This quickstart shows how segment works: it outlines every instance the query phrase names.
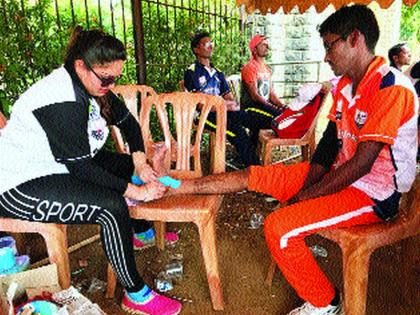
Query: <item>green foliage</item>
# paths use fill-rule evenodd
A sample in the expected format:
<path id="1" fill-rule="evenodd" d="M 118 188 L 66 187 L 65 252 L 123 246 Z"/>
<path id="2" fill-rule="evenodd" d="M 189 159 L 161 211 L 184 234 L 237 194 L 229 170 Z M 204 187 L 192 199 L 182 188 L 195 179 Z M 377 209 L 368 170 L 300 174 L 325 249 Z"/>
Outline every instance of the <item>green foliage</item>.
<path id="1" fill-rule="evenodd" d="M 190 37 L 199 30 L 209 31 L 215 44 L 214 57 L 212 61 L 219 69 L 227 74 L 238 73 L 245 60 L 243 52 L 246 46 L 244 36 L 239 30 L 239 21 L 237 15 L 230 18 L 223 18 L 211 16 L 193 11 L 168 9 L 164 10 L 161 6 L 147 5 L 143 1 L 143 9 L 145 36 L 145 45 L 147 76 L 147 84 L 152 86 L 159 92 L 164 92 L 179 90 L 179 81 L 183 79 L 183 75 L 187 66 L 193 62 L 195 58 L 190 47 Z M 209 10 L 208 6 L 202 8 L 203 2 L 199 0 L 191 0 L 189 5 L 199 11 Z M 212 6 L 211 11 L 217 11 Z"/>
<path id="2" fill-rule="evenodd" d="M 413 38 L 418 44 L 420 41 L 420 2 L 418 2 L 410 8 L 402 4 L 401 19 L 400 38 L 405 41 L 408 41 Z"/>
<path id="3" fill-rule="evenodd" d="M 49 73 L 55 68 L 59 67 L 63 62 L 66 46 L 74 25 L 79 24 L 86 25 L 85 19 L 78 19 L 80 8 L 75 7 L 76 13 L 74 24 L 69 7 L 62 8 L 58 17 L 57 17 L 51 0 L 39 0 L 34 4 L 30 4 L 26 1 L 6 0 L 3 3 L 0 22 L 0 104 L 3 112 L 9 113 L 13 104 L 19 96 L 22 93 L 34 83 Z M 91 27 L 98 27 L 98 23 L 93 18 L 90 22 Z"/>
<path id="4" fill-rule="evenodd" d="M 45 14 L 49 5 L 49 1 L 45 0 L 40 0 L 37 5 L 31 7 L 25 6 L 25 10 L 22 10 L 21 1 L 5 0 L 3 8 L 2 17 L 0 20 L 0 101 L 3 112 L 8 113 L 11 106 L 18 96 L 39 78 L 61 63 L 62 57 L 62 37 L 67 35 L 59 32 L 58 33 L 53 15 Z"/>
<path id="5" fill-rule="evenodd" d="M 18 97 L 31 85 L 62 64 L 68 40 L 75 25 L 81 25 L 87 28 L 100 28 L 125 42 L 128 54 L 124 75 L 120 83 L 136 82 L 136 68 L 131 8 L 129 0 L 116 1 L 112 13 L 107 5 L 102 5 L 100 13 L 97 0 L 73 1 L 73 9 L 70 5 L 70 1 L 58 1 L 58 17 L 54 1 L 50 0 L 29 1 L 3 0 L 0 9 L 0 100 L 1 110 L 7 114 Z M 143 0 L 143 26 L 145 34 L 145 44 L 147 83 L 159 92 L 179 90 L 178 83 L 183 77 L 184 70 L 194 59 L 190 46 L 190 36 L 199 29 L 210 30 L 216 45 L 214 62 L 216 66 L 227 74 L 237 73 L 244 62 L 245 40 L 239 30 L 239 20 L 233 13 L 233 18 L 214 18 L 206 14 L 172 7 L 167 10 L 161 5 L 148 4 Z M 210 9 L 214 12 L 215 8 L 209 6 L 217 2 L 208 0 L 203 8 L 203 0 L 190 0 L 191 8 L 197 8 L 203 12 Z M 229 6 L 234 8 L 234 0 L 216 0 L 220 1 L 230 1 Z M 173 2 L 179 6 L 184 1 L 178 0 Z M 123 5 L 125 12 L 124 17 L 121 13 Z"/>

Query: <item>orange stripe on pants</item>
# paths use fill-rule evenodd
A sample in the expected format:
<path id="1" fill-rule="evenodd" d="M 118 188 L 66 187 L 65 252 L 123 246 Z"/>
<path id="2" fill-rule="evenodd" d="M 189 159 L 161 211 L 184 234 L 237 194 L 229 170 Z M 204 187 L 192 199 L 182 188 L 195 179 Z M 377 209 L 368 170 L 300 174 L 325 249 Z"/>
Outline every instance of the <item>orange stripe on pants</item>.
<path id="1" fill-rule="evenodd" d="M 325 307 L 331 302 L 335 294 L 334 287 L 321 270 L 304 240 L 307 235 L 313 234 L 323 229 L 334 227 L 348 227 L 358 225 L 375 223 L 382 221 L 374 214 L 372 206 L 373 202 L 367 194 L 353 187 L 349 187 L 337 193 L 313 199 L 303 201 L 277 210 L 268 216 L 264 223 L 264 227 L 267 244 L 272 255 L 287 281 L 292 285 L 300 297 L 317 307 Z M 309 169 L 309 163 L 299 163 L 288 166 L 279 164 L 266 167 L 254 166 L 250 168 L 249 183 L 249 189 L 271 195 L 282 202 L 287 201 L 301 189 Z"/>

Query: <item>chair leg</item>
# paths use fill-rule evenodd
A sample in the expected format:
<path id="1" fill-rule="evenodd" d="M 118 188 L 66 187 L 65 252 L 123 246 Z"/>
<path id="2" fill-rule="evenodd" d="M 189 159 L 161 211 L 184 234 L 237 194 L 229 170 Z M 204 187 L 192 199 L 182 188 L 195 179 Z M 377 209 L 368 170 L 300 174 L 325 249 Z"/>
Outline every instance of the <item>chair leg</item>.
<path id="1" fill-rule="evenodd" d="M 367 293 L 368 285 L 369 262 L 372 251 L 361 245 L 357 246 L 358 244 L 350 243 L 347 248 L 343 248 L 343 269 L 344 291 L 344 299 L 345 315 L 364 315 L 366 310 Z"/>
<path id="2" fill-rule="evenodd" d="M 113 270 L 110 264 L 108 264 L 107 269 L 107 281 L 106 298 L 110 298 L 108 299 L 114 298 L 115 294 L 116 284 L 116 275 Z"/>
<path id="3" fill-rule="evenodd" d="M 224 310 L 224 305 L 223 296 L 220 277 L 219 274 L 217 254 L 216 243 L 216 239 L 215 218 L 213 217 L 208 220 L 200 222 L 196 222 L 199 231 L 201 247 L 205 266 L 206 270 L 209 288 L 214 311 L 215 310 Z"/>
<path id="4" fill-rule="evenodd" d="M 71 283 L 70 275 L 70 271 L 69 258 L 67 248 L 68 248 L 66 230 L 66 226 L 61 226 L 55 230 L 54 235 L 50 233 L 41 233 L 45 241 L 48 253 L 49 259 L 51 263 L 55 263 L 57 266 L 59 282 L 60 286 L 64 289 L 69 288 Z"/>
<path id="5" fill-rule="evenodd" d="M 273 146 L 268 143 L 266 143 L 263 147 L 263 151 L 262 149 L 263 155 L 263 162 L 262 160 L 263 165 L 267 165 L 271 164 L 272 158 L 272 154 Z"/>
<path id="6" fill-rule="evenodd" d="M 165 226 L 166 228 L 165 222 L 159 221 L 154 221 L 154 225 L 156 241 L 156 245 L 160 250 L 164 250 L 165 246 Z"/>
<path id="7" fill-rule="evenodd" d="M 301 145 L 302 156 L 302 160 L 305 161 L 309 161 L 310 155 L 310 146 L 308 145 L 303 145 L 302 147 Z"/>
<path id="8" fill-rule="evenodd" d="M 272 286 L 272 283 L 273 279 L 276 269 L 277 265 L 274 259 L 272 258 L 271 257 L 270 265 L 268 269 L 267 275 L 265 280 L 265 284 L 270 287 Z"/>

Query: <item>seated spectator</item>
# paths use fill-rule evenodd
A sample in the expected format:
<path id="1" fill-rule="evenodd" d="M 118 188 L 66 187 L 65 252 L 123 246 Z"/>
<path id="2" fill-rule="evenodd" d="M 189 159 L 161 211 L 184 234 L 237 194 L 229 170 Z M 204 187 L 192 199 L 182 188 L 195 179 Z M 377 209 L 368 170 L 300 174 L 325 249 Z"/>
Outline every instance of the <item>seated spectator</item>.
<path id="1" fill-rule="evenodd" d="M 420 102 L 420 61 L 418 61 L 410 66 L 405 72 L 405 73 L 410 79 L 414 85 L 416 92 L 417 96 Z M 419 128 L 418 133 L 418 146 L 417 161 L 420 161 L 420 117 L 419 115 L 418 124 Z"/>
<path id="2" fill-rule="evenodd" d="M 411 60 L 411 54 L 409 49 L 406 45 L 405 43 L 400 43 L 396 45 L 395 45 L 389 49 L 388 54 L 389 61 L 391 66 L 401 71 L 402 70 L 402 66 L 409 65 Z"/>
<path id="3" fill-rule="evenodd" d="M 409 77 L 415 87 L 417 96 L 420 97 L 420 61 L 418 61 L 410 66 L 404 73 Z"/>
<path id="4" fill-rule="evenodd" d="M 227 82 L 224 73 L 215 68 L 210 62 L 213 52 L 213 43 L 208 32 L 201 32 L 194 35 L 191 41 L 191 48 L 197 60 L 186 69 L 184 76 L 184 84 L 187 91 L 196 92 L 220 96 L 224 98 L 227 111 L 227 139 L 236 149 L 242 162 L 246 168 L 247 166 L 261 164 L 256 152 L 256 143 L 251 141 L 245 128 L 249 128 L 251 135 L 259 132 L 258 126 L 255 125 L 250 115 L 244 111 L 240 109 L 240 105 L 236 102 Z M 208 117 L 209 123 L 205 126 L 210 130 L 215 131 L 215 123 L 216 117 L 214 113 L 210 113 Z"/>
<path id="5" fill-rule="evenodd" d="M 261 129 L 269 129 L 273 118 L 277 116 L 282 112 L 283 104 L 274 92 L 271 78 L 272 76 L 272 71 L 265 62 L 265 58 L 269 52 L 269 46 L 267 38 L 263 35 L 256 35 L 249 41 L 249 47 L 251 54 L 251 58 L 248 63 L 244 65 L 241 71 L 241 79 L 242 83 L 241 92 L 241 106 L 251 115 L 254 122 Z M 258 133 L 254 136 L 258 137 Z M 258 141 L 258 138 L 253 140 Z"/>

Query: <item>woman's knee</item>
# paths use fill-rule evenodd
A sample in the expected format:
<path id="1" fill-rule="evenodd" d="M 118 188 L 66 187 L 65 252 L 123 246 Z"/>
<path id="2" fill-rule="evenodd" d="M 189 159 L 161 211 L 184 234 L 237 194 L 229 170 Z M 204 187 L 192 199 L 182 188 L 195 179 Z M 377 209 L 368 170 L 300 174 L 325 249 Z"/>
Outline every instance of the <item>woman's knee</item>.
<path id="1" fill-rule="evenodd" d="M 119 196 L 113 198 L 109 197 L 103 200 L 102 207 L 102 211 L 98 217 L 108 218 L 106 221 L 111 221 L 116 224 L 120 225 L 124 225 L 128 222 L 131 222 L 129 214 L 128 207 L 124 197 Z"/>

